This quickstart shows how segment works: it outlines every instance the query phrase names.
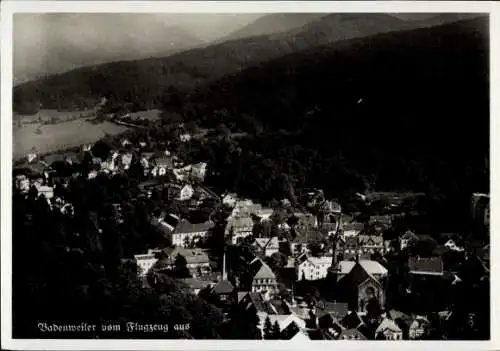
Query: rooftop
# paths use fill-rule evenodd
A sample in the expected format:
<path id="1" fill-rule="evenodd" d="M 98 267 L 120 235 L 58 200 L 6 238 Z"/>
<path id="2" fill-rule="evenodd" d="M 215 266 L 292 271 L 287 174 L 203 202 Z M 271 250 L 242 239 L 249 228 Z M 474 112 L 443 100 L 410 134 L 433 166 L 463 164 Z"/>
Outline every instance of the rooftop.
<path id="1" fill-rule="evenodd" d="M 215 285 L 212 290 L 212 293 L 217 294 L 229 294 L 233 292 L 234 288 L 234 287 L 230 281 L 226 280 L 222 280 Z"/>
<path id="2" fill-rule="evenodd" d="M 375 275 L 386 275 L 389 271 L 377 261 L 367 260 L 359 260 L 359 264 L 368 274 Z M 343 260 L 345 261 L 340 261 L 337 265 L 337 269 L 339 274 L 349 274 L 356 264 L 356 261 L 347 261 Z"/>
<path id="3" fill-rule="evenodd" d="M 213 223 L 208 221 L 207 222 L 199 223 L 192 223 L 185 219 L 182 219 L 176 227 L 173 233 L 173 234 L 186 233 L 206 232 L 207 231 L 213 227 Z"/>
<path id="4" fill-rule="evenodd" d="M 410 257 L 408 261 L 409 268 L 411 273 L 416 274 L 420 274 L 443 275 L 443 262 L 442 258 L 438 256 L 439 257 Z"/>

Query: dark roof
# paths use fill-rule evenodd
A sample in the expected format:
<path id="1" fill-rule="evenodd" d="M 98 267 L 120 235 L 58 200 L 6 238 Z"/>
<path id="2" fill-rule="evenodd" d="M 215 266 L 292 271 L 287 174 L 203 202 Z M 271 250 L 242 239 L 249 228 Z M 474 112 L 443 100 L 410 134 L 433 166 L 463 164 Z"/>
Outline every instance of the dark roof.
<path id="1" fill-rule="evenodd" d="M 173 234 L 180 233 L 191 233 L 202 232 L 207 231 L 213 227 L 213 224 L 210 222 L 196 223 L 192 223 L 185 219 L 182 219 L 177 226 L 174 231 Z"/>
<path id="2" fill-rule="evenodd" d="M 285 328 L 284 328 L 280 335 L 280 339 L 283 340 L 289 340 L 295 336 L 299 331 L 300 333 L 300 329 L 297 324 L 293 321 Z"/>
<path id="3" fill-rule="evenodd" d="M 420 274 L 443 274 L 443 261 L 441 257 L 410 257 L 408 261 L 409 268 L 411 273 Z"/>
<path id="4" fill-rule="evenodd" d="M 233 292 L 234 288 L 230 281 L 226 280 L 222 280 L 213 287 L 212 292 L 212 293 L 220 295 L 225 294 L 229 294 Z"/>
<path id="5" fill-rule="evenodd" d="M 277 314 L 283 315 L 287 315 L 290 314 L 290 310 L 286 304 L 281 300 L 277 299 L 273 299 L 275 300 L 271 300 L 270 303 L 274 308 L 276 310 Z"/>
<path id="6" fill-rule="evenodd" d="M 271 308 L 268 303 L 265 302 L 261 294 L 256 292 L 251 292 L 247 295 L 251 303 L 255 308 L 257 312 L 264 312 L 270 314 L 274 314 L 274 312 Z M 247 305 L 247 308 L 251 306 Z"/>
<path id="7" fill-rule="evenodd" d="M 344 327 L 348 329 L 354 329 L 359 327 L 359 326 L 364 324 L 363 320 L 361 319 L 357 313 L 353 311 L 344 318 L 341 320 L 340 324 Z"/>
<path id="8" fill-rule="evenodd" d="M 337 319 L 341 319 L 347 316 L 348 312 L 348 303 L 340 302 L 319 302 L 315 308 L 315 315 L 319 318 L 323 317 L 323 316 L 328 314 Z"/>

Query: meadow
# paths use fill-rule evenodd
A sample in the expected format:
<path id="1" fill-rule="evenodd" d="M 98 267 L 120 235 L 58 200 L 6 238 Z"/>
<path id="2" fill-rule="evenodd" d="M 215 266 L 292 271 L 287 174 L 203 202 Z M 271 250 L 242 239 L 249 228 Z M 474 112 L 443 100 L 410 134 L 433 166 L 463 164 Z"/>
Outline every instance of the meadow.
<path id="1" fill-rule="evenodd" d="M 92 143 L 106 136 L 106 134 L 114 135 L 119 134 L 129 129 L 107 121 L 97 124 L 93 124 L 85 119 L 72 120 L 72 121 L 53 124 L 43 124 L 39 123 L 25 124 L 21 127 L 14 126 L 13 135 L 13 155 L 15 159 L 25 156 L 27 152 L 35 149 L 37 153 L 47 153 L 80 145 L 86 143 Z"/>

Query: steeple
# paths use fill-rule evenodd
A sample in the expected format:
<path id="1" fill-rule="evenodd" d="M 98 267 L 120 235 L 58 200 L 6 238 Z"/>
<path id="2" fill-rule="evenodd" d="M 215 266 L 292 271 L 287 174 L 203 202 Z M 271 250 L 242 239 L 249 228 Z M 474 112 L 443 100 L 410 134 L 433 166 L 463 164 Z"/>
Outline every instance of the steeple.
<path id="1" fill-rule="evenodd" d="M 225 250 L 223 255 L 222 272 L 222 280 L 227 280 L 226 262 L 226 253 Z"/>

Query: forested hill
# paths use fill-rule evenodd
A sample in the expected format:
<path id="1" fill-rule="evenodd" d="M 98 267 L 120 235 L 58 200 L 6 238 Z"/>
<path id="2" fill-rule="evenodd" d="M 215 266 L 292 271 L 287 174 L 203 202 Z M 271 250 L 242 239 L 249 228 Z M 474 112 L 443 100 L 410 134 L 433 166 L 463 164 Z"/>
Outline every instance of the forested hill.
<path id="1" fill-rule="evenodd" d="M 222 41 L 233 40 L 248 37 L 268 34 L 285 32 L 295 28 L 299 28 L 309 22 L 326 15 L 325 13 L 274 13 L 272 14 L 264 15 L 240 29 L 217 41 Z"/>
<path id="2" fill-rule="evenodd" d="M 336 191 L 355 187 L 355 180 L 360 179 L 378 189 L 410 189 L 465 199 L 474 191 L 489 191 L 489 108 L 488 19 L 480 18 L 441 26 L 347 41 L 301 53 L 293 54 L 245 71 L 233 77 L 227 77 L 193 95 L 189 105 L 196 106 L 198 118 L 206 125 L 224 123 L 231 128 L 263 133 L 253 146 L 257 153 L 276 160 L 289 171 L 301 163 L 303 169 L 299 173 L 307 182 Z M 276 133 L 272 138 L 266 137 L 271 132 Z M 253 147 L 245 144 L 243 150 Z"/>
<path id="3" fill-rule="evenodd" d="M 334 14 L 318 20 L 298 31 L 233 40 L 203 48 L 193 49 L 167 57 L 134 61 L 117 62 L 78 69 L 63 74 L 52 76 L 23 84 L 14 88 L 14 108 L 16 112 L 27 113 L 36 111 L 40 101 L 42 108 L 72 109 L 89 107 L 103 96 L 112 97 L 109 101 L 124 102 L 134 102 L 138 109 L 155 107 L 159 105 L 166 89 L 172 85 L 178 88 L 188 90 L 202 83 L 217 79 L 257 64 L 292 53 L 313 48 L 324 44 L 346 39 L 366 36 L 398 29 L 409 28 L 406 22 L 384 14 Z"/>

